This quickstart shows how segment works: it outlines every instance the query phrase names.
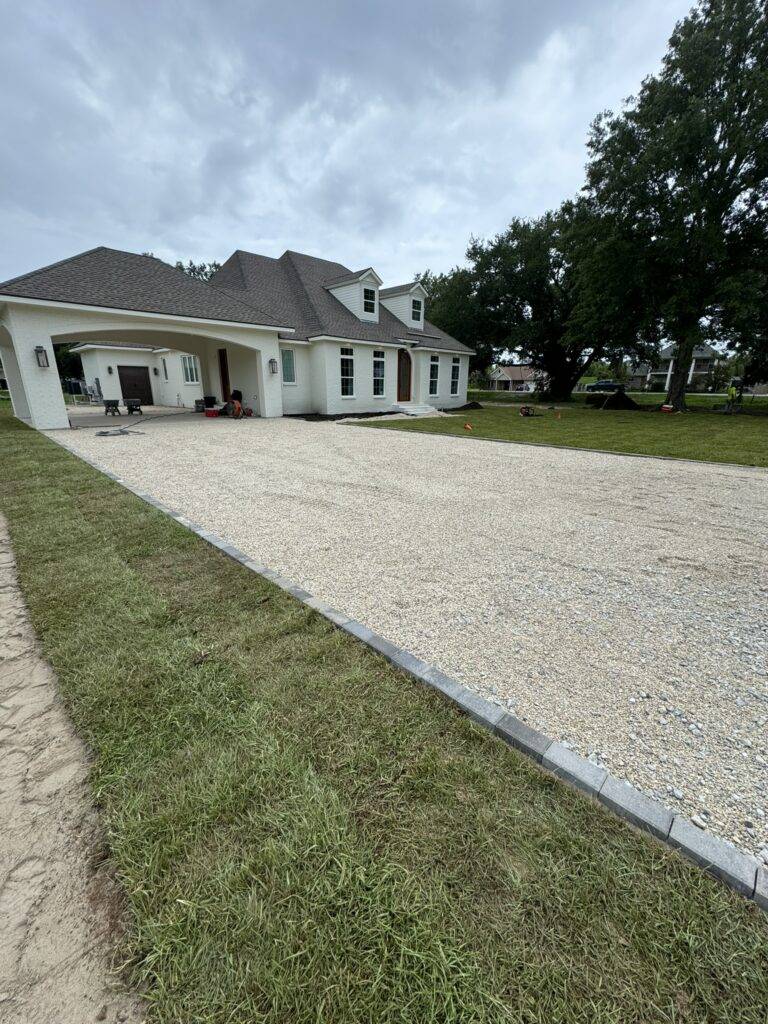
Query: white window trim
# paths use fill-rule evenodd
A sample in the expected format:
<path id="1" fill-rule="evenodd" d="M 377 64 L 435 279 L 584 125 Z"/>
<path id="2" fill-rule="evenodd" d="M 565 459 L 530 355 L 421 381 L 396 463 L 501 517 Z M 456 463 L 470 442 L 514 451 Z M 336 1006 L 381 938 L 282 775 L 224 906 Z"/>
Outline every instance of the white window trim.
<path id="1" fill-rule="evenodd" d="M 280 350 L 280 365 L 282 386 L 285 387 L 297 386 L 296 359 L 294 350 L 290 347 L 282 347 Z M 284 376 L 283 353 L 290 352 L 293 359 L 293 369 L 294 381 L 285 381 Z"/>
<path id="2" fill-rule="evenodd" d="M 450 392 L 451 395 L 458 395 L 459 391 L 461 370 L 461 362 L 460 357 L 452 357 L 451 369 Z M 459 369 L 454 380 L 454 368 Z"/>
<path id="3" fill-rule="evenodd" d="M 372 388 L 373 392 L 372 397 L 375 399 L 382 399 L 386 398 L 386 354 L 384 349 L 374 350 L 373 361 L 373 368 L 375 371 L 375 365 L 378 361 L 382 363 L 384 372 L 383 372 L 382 378 L 377 378 L 373 372 L 372 379 Z M 375 394 L 375 381 L 378 379 L 382 380 L 382 390 L 381 394 Z M 381 357 L 376 357 L 376 351 L 380 351 L 382 353 Z"/>
<path id="4" fill-rule="evenodd" d="M 362 310 L 364 315 L 369 316 L 376 316 L 378 311 L 378 292 L 375 286 L 373 287 L 363 284 L 362 297 Z M 373 292 L 373 310 L 366 310 L 365 306 L 366 298 L 366 291 L 370 291 Z"/>
<path id="5" fill-rule="evenodd" d="M 196 356 L 189 354 L 182 354 L 181 358 L 182 366 L 182 373 L 184 386 L 200 386 L 201 382 L 200 375 L 200 370 Z M 191 360 L 191 366 L 194 371 L 196 379 L 192 380 L 187 380 L 187 373 L 185 367 L 187 359 Z"/>
<path id="6" fill-rule="evenodd" d="M 415 323 L 423 323 L 424 315 L 424 304 L 422 299 L 418 297 L 411 297 L 411 320 Z M 413 314 L 413 306 L 415 302 L 419 302 L 419 316 L 417 319 Z"/>
<path id="7" fill-rule="evenodd" d="M 428 380 L 428 397 L 435 397 L 439 395 L 440 358 L 439 355 L 431 355 L 429 366 L 430 370 Z M 433 365 L 437 368 L 437 372 L 434 378 L 432 376 L 432 369 Z M 433 392 L 432 387 L 434 383 L 435 390 Z"/>
<path id="8" fill-rule="evenodd" d="M 356 398 L 355 391 L 355 374 L 354 351 L 353 347 L 348 346 L 341 346 L 339 351 L 340 395 L 341 400 L 351 400 Z M 352 384 L 352 394 L 345 394 L 341 393 L 342 387 L 342 380 L 348 378 L 343 376 L 341 372 L 342 360 L 347 359 L 352 362 L 352 372 L 351 376 Z M 347 355 L 342 351 L 347 348 L 352 354 Z"/>

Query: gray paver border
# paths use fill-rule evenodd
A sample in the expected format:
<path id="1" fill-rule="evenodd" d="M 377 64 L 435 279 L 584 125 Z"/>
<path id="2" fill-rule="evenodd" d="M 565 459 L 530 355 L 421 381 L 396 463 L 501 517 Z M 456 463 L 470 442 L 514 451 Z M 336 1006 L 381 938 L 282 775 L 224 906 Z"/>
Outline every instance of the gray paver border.
<path id="1" fill-rule="evenodd" d="M 74 451 L 62 440 L 51 438 L 56 443 L 144 501 L 173 519 L 246 568 L 275 584 L 420 682 L 440 692 L 473 720 L 562 781 L 600 802 L 614 814 L 675 850 L 768 912 L 768 868 L 762 867 L 757 859 L 737 849 L 733 845 L 698 828 L 688 819 L 645 795 L 560 743 L 537 731 L 499 706 L 486 700 L 446 674 L 337 610 L 249 556 L 212 532 L 203 528 L 148 494 L 134 487 L 99 463 Z"/>

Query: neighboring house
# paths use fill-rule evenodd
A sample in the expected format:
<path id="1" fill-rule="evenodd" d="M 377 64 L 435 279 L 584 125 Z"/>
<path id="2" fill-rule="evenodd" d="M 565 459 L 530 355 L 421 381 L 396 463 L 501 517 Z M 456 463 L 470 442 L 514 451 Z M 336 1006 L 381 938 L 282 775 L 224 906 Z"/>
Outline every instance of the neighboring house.
<path id="1" fill-rule="evenodd" d="M 203 397 L 200 368 L 197 356 L 187 353 L 179 353 L 167 348 L 159 348 L 137 344 L 97 342 L 75 346 L 72 350 L 80 355 L 85 383 L 94 389 L 98 396 L 107 399 L 137 398 L 147 405 L 194 407 L 195 401 Z"/>
<path id="2" fill-rule="evenodd" d="M 132 355 L 133 360 L 162 359 L 162 348 L 195 358 L 203 393 L 224 401 L 235 387 L 258 416 L 271 417 L 300 412 L 327 415 L 412 410 L 419 405 L 453 409 L 465 404 L 471 350 L 427 320 L 426 294 L 419 281 L 385 288 L 372 267 L 353 272 L 342 265 L 288 250 L 277 259 L 237 250 L 206 284 L 154 258 L 101 247 L 0 284 L 0 355 L 4 358 L 15 414 L 40 429 L 67 427 L 69 422 L 55 368 L 53 345 L 64 342 L 93 347 L 102 359 L 105 344 L 124 352 L 111 364 L 119 382 L 116 366 L 133 366 L 126 354 L 143 345 L 155 355 Z M 171 384 L 170 369 L 164 400 L 176 405 L 176 394 L 186 394 Z M 153 399 L 155 382 L 161 385 L 157 362 L 148 366 Z M 123 374 L 132 387 L 146 387 L 145 375 Z M 99 383 L 105 395 L 105 376 L 99 373 Z"/>
<path id="3" fill-rule="evenodd" d="M 493 366 L 488 376 L 490 390 L 506 391 L 519 389 L 523 386 L 532 391 L 536 389 L 537 373 L 529 364 L 517 364 L 513 365 L 497 365 Z"/>
<path id="4" fill-rule="evenodd" d="M 643 387 L 651 391 L 668 391 L 674 366 L 675 345 L 668 345 L 661 351 L 658 365 L 641 364 L 630 371 L 627 384 L 632 387 Z M 695 347 L 688 371 L 687 384 L 692 388 L 703 385 L 710 374 L 719 355 L 713 347 L 707 344 Z"/>

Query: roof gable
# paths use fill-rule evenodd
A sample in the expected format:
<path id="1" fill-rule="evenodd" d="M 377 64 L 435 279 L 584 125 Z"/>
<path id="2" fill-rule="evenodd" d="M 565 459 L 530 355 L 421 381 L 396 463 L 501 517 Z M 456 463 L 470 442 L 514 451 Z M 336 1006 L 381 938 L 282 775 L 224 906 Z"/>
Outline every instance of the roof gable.
<path id="1" fill-rule="evenodd" d="M 380 288 L 382 280 L 372 267 L 368 267 L 363 270 L 344 275 L 339 278 L 326 282 L 325 287 L 331 289 L 366 280 L 373 279 Z"/>
<path id="2" fill-rule="evenodd" d="M 418 292 L 425 297 L 427 296 L 426 290 L 419 280 L 404 284 L 390 287 L 380 290 L 380 296 L 383 298 L 392 297 L 403 294 Z"/>

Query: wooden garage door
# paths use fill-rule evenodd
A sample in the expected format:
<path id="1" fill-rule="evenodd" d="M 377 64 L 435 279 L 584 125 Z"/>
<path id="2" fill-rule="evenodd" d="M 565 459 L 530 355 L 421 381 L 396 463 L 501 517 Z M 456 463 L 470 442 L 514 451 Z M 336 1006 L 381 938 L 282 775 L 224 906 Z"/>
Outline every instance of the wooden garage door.
<path id="1" fill-rule="evenodd" d="M 144 404 L 149 405 L 153 404 L 149 369 L 146 367 L 124 366 L 117 367 L 123 399 L 138 398 Z"/>

